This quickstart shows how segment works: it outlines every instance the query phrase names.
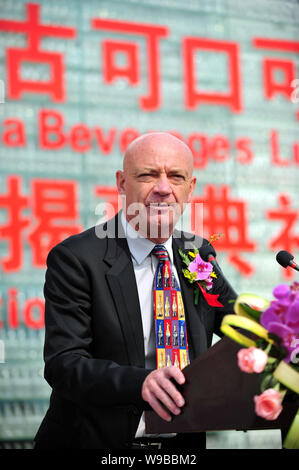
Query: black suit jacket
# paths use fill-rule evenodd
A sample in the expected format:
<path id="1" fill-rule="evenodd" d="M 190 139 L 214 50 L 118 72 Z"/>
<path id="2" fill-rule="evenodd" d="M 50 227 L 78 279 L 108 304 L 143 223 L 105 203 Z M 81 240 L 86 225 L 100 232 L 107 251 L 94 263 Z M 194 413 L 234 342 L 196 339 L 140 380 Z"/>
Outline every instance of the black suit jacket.
<path id="1" fill-rule="evenodd" d="M 121 448 L 134 438 L 142 412 L 148 407 L 141 398 L 142 382 L 151 371 L 145 368 L 145 358 L 141 315 L 133 265 L 127 242 L 120 227 L 119 214 L 114 219 L 103 225 L 91 228 L 80 234 L 70 237 L 52 249 L 48 255 L 45 288 L 45 345 L 44 349 L 45 377 L 52 389 L 49 408 L 35 438 L 36 448 L 79 448 L 106 449 Z M 225 282 L 220 273 L 210 293 L 219 293 L 223 308 L 211 308 L 200 293 L 198 305 L 194 305 L 194 289 L 182 275 L 182 265 L 178 247 L 184 248 L 186 239 L 182 232 L 175 232 L 173 240 L 174 259 L 180 279 L 182 294 L 186 312 L 187 333 L 191 360 L 204 352 L 210 345 L 214 333 L 221 335 L 219 328 L 224 315 L 233 310 L 229 300 L 237 296 Z M 208 242 L 197 236 L 193 243 L 199 245 Z M 103 232 L 109 235 L 103 238 Z"/>

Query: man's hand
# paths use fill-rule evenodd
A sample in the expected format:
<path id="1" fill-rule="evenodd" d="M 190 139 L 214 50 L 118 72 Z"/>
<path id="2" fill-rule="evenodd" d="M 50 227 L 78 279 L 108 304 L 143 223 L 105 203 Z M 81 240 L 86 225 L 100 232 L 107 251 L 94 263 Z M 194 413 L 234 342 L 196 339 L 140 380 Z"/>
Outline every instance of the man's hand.
<path id="1" fill-rule="evenodd" d="M 171 415 L 166 411 L 169 410 L 172 414 L 176 415 L 180 414 L 181 410 L 180 408 L 185 404 L 184 398 L 170 379 L 174 379 L 177 383 L 181 385 L 185 382 L 185 378 L 181 370 L 174 366 L 170 366 L 155 370 L 148 375 L 144 381 L 142 387 L 142 396 L 143 400 L 147 401 L 156 413 L 163 419 L 167 421 L 171 421 Z"/>

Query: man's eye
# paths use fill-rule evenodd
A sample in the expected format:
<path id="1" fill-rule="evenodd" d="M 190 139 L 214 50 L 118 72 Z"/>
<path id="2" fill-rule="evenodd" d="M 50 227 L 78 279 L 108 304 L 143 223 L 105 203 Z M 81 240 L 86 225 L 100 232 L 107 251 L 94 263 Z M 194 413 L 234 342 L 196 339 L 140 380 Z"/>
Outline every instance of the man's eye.
<path id="1" fill-rule="evenodd" d="M 174 174 L 170 176 L 172 178 L 178 180 L 184 180 L 184 176 L 180 174 Z"/>
<path id="2" fill-rule="evenodd" d="M 148 181 L 146 180 L 151 180 L 153 177 L 153 175 L 149 173 L 143 173 L 139 175 L 138 174 L 138 179 Z"/>

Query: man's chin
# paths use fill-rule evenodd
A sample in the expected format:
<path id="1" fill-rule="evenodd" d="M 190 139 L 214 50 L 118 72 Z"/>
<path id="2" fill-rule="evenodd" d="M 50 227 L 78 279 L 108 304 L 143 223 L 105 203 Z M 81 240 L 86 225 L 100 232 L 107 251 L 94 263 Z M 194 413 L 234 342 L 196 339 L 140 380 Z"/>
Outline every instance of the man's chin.
<path id="1" fill-rule="evenodd" d="M 172 234 L 176 223 L 180 216 L 179 212 L 180 212 L 179 208 L 176 204 L 170 205 L 151 205 L 143 206 L 143 210 L 139 210 L 138 216 L 131 218 L 131 224 L 134 229 L 142 235 L 149 239 L 160 239 L 167 240 Z"/>
<path id="2" fill-rule="evenodd" d="M 173 213 L 169 213 L 167 210 L 163 213 L 155 214 L 156 215 L 151 214 L 151 216 L 147 218 L 147 233 L 148 231 L 147 238 L 158 238 L 167 240 L 171 236 L 173 232 L 174 226 L 174 220 Z"/>

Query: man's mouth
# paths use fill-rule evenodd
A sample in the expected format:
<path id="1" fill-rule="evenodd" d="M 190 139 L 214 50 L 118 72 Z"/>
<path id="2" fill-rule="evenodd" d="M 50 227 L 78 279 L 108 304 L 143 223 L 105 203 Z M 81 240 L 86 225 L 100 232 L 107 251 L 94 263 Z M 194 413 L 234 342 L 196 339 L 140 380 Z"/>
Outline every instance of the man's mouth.
<path id="1" fill-rule="evenodd" d="M 159 203 L 151 203 L 146 206 L 148 207 L 150 211 L 159 212 L 171 210 L 172 206 L 171 204 Z"/>
<path id="2" fill-rule="evenodd" d="M 148 207 L 161 208 L 167 208 L 172 206 L 173 204 L 169 203 L 171 204 L 165 203 L 158 203 L 152 202 L 147 204 Z"/>

